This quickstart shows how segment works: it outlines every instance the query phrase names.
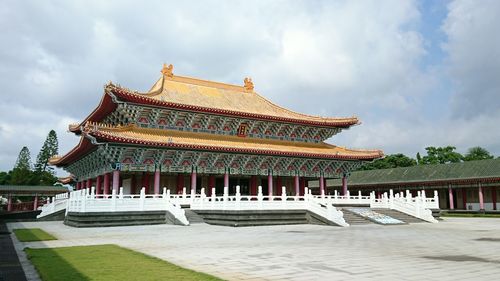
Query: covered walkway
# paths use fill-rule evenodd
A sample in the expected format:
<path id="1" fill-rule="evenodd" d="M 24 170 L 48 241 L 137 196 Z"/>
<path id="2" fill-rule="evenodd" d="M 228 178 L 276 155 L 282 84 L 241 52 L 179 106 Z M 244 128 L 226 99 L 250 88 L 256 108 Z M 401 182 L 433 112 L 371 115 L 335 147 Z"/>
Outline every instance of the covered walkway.
<path id="1" fill-rule="evenodd" d="M 348 178 L 350 192 L 360 191 L 365 192 L 376 191 L 378 195 L 391 189 L 396 191 L 411 190 L 415 195 L 418 190 L 425 190 L 431 195 L 431 190 L 439 190 L 440 209 L 484 210 L 489 211 L 498 210 L 500 206 L 497 201 L 500 191 L 500 159 L 493 159 L 449 164 L 426 165 L 398 168 L 362 171 L 352 172 Z M 341 189 L 342 183 L 340 179 L 333 179 L 326 182 L 329 192 Z M 317 181 L 308 183 L 311 188 L 319 187 Z"/>

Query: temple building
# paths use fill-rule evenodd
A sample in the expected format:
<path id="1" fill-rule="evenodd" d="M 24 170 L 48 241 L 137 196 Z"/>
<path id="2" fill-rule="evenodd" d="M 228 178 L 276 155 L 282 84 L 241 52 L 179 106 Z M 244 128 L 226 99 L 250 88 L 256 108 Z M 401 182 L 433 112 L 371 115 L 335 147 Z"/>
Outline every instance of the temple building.
<path id="1" fill-rule="evenodd" d="M 217 194 L 222 194 L 225 186 L 234 194 L 236 185 L 240 185 L 241 193 L 253 195 L 257 194 L 257 186 L 261 186 L 265 195 L 281 194 L 281 186 L 286 186 L 288 194 L 303 194 L 307 180 L 319 180 L 319 192 L 325 193 L 325 179 L 342 178 L 344 193 L 347 188 L 347 178 L 350 172 L 365 163 L 384 156 L 381 150 L 355 150 L 324 143 L 327 139 L 359 123 L 357 117 L 339 118 L 313 116 L 295 112 L 276 105 L 255 92 L 252 80 L 245 77 L 243 86 L 215 82 L 175 75 L 172 65 L 164 65 L 159 79 L 148 92 L 140 93 L 109 82 L 104 88 L 104 93 L 99 104 L 81 123 L 69 125 L 69 130 L 81 138 L 79 144 L 63 156 L 54 156 L 49 163 L 63 168 L 73 175 L 77 190 L 96 186 L 96 194 L 106 194 L 123 186 L 124 193 L 137 194 L 142 186 L 148 194 L 159 194 L 162 187 L 168 187 L 174 193 L 181 193 L 185 186 L 190 193 L 199 193 L 203 186 L 209 193 L 214 186 Z"/>

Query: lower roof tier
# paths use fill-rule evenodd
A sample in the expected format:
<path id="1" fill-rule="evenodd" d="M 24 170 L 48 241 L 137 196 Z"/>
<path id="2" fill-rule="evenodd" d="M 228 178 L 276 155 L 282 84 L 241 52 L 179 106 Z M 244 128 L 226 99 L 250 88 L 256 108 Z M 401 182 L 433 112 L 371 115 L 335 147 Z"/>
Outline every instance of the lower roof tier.
<path id="1" fill-rule="evenodd" d="M 167 147 L 175 149 L 186 150 L 216 151 L 220 152 L 299 157 L 309 158 L 326 159 L 363 160 L 368 161 L 382 157 L 384 152 L 377 150 L 358 150 L 350 149 L 325 143 L 313 143 L 297 142 L 269 139 L 263 139 L 192 132 L 162 129 L 142 128 L 135 125 L 119 126 L 115 127 L 88 122 L 84 127 L 84 136 L 101 142 L 118 143 L 150 147 Z M 51 158 L 51 164 L 61 166 L 69 164 L 86 153 L 82 150 L 90 150 L 87 142 L 81 141 L 77 147 L 64 156 Z"/>

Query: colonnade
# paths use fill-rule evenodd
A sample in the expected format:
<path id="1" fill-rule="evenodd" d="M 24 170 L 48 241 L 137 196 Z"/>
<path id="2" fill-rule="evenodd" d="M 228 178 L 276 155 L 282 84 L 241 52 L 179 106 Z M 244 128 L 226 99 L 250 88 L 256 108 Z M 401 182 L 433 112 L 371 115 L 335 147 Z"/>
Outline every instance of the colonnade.
<path id="1" fill-rule="evenodd" d="M 478 197 L 479 209 L 481 210 L 485 210 L 485 187 L 479 181 L 475 187 L 469 187 L 453 188 L 451 184 L 448 185 L 448 190 L 447 194 L 448 200 L 448 206 L 450 210 L 459 209 L 455 205 L 456 198 L 453 198 L 460 193 L 461 198 L 462 202 L 462 209 L 467 209 L 468 200 L 467 190 L 472 189 L 477 193 Z M 486 188 L 491 192 L 491 201 L 493 210 L 498 210 L 497 205 L 497 186 L 491 186 Z"/>
<path id="2" fill-rule="evenodd" d="M 102 194 L 106 195 L 111 194 L 110 187 L 117 192 L 121 184 L 121 177 L 119 169 L 114 171 L 100 175 L 93 179 L 84 180 L 76 182 L 76 190 L 93 187 L 95 185 L 96 195 Z M 300 196 L 304 195 L 306 184 L 306 178 L 296 175 L 292 177 L 295 194 Z M 273 176 L 270 172 L 267 177 L 268 195 L 273 196 L 273 185 L 276 181 L 276 188 L 281 190 L 283 177 Z M 251 175 L 249 182 L 249 195 L 257 195 L 257 176 Z M 160 171 L 154 171 L 153 194 L 160 194 Z M 190 188 L 192 193 L 196 193 L 197 181 L 198 175 L 194 170 L 190 175 Z M 184 187 L 184 176 L 187 174 L 177 173 L 176 185 L 177 192 L 181 192 Z M 319 178 L 320 188 L 320 194 L 327 194 L 326 179 L 322 174 Z M 208 177 L 208 184 L 207 188 L 209 194 L 215 186 L 216 175 L 210 174 Z M 345 174 L 342 179 L 342 195 L 347 194 L 347 177 Z M 149 173 L 144 173 L 147 175 L 142 177 L 142 182 L 139 186 L 150 186 L 149 179 Z M 223 183 L 224 187 L 229 187 L 229 183 L 230 173 L 223 173 Z M 130 193 L 135 194 L 137 183 L 132 175 L 131 189 Z"/>

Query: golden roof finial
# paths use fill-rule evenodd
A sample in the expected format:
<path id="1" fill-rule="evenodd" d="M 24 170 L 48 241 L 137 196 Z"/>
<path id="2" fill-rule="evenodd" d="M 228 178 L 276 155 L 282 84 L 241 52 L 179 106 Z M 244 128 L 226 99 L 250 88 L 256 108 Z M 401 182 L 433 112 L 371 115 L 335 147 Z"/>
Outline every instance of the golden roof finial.
<path id="1" fill-rule="evenodd" d="M 173 77 L 173 66 L 174 65 L 170 64 L 167 66 L 164 62 L 161 72 L 164 76 L 171 77 Z"/>
<path id="2" fill-rule="evenodd" d="M 254 87 L 254 85 L 251 78 L 247 77 L 244 80 L 244 86 L 245 90 L 249 91 L 253 91 Z"/>

